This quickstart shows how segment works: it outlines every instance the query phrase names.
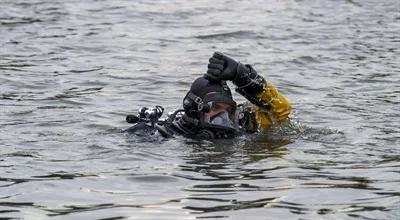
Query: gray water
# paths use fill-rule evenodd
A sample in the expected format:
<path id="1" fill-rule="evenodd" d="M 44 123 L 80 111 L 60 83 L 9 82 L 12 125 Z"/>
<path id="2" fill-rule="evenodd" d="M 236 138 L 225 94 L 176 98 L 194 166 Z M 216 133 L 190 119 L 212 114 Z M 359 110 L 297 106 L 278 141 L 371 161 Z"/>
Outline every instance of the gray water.
<path id="1" fill-rule="evenodd" d="M 65 0 L 0 0 L 0 168 L 0 219 L 287 219 L 400 219 L 400 111 L 400 0 L 284 0 L 280 1 L 142 0 Z M 290 124 L 257 134 L 224 141 L 195 141 L 182 138 L 146 141 L 119 132 L 130 126 L 124 122 L 126 114 L 135 113 L 139 107 L 161 105 L 170 111 L 181 107 L 182 98 L 193 80 L 205 72 L 209 58 L 214 51 L 222 51 L 245 63 L 253 64 L 256 70 L 277 87 L 290 99 L 293 107 Z M 238 102 L 245 100 L 239 95 L 234 95 Z"/>

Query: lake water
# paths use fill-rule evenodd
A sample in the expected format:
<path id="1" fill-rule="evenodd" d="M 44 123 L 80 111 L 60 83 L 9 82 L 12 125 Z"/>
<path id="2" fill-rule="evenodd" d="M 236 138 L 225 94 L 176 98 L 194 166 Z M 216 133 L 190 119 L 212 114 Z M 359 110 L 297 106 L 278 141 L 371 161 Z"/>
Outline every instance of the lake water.
<path id="1" fill-rule="evenodd" d="M 239 219 L 400 219 L 400 0 L 283 0 L 279 1 L 143 0 L 132 1 L 124 0 L 0 0 L 0 7 L 0 218 L 6 219 Z M 181 107 L 182 99 L 193 80 L 206 72 L 208 59 L 214 51 L 222 51 L 242 62 L 252 64 L 257 71 L 282 91 L 291 101 L 294 109 L 290 124 L 254 135 L 239 137 L 233 140 L 195 141 L 182 138 L 152 142 L 121 133 L 126 128 L 125 115 L 134 113 L 142 106 L 163 105 L 169 112 Z M 236 94 L 237 102 L 245 100 Z"/>

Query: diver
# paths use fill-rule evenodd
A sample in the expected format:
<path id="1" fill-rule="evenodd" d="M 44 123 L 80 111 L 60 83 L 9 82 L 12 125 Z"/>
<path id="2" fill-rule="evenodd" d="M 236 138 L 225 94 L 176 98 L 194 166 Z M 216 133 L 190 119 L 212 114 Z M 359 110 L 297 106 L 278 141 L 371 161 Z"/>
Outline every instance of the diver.
<path id="1" fill-rule="evenodd" d="M 164 110 L 162 106 L 157 106 L 153 109 L 141 108 L 138 115 L 128 115 L 126 119 L 128 123 L 134 123 L 134 125 L 125 131 L 143 136 L 150 135 L 159 135 L 168 138 L 180 135 L 191 138 L 200 139 L 232 138 L 243 133 L 253 133 L 272 126 L 287 120 L 291 110 L 291 106 L 287 98 L 282 95 L 272 84 L 259 75 L 251 65 L 241 63 L 219 52 L 215 52 L 209 60 L 207 72 L 204 76 L 197 78 L 192 84 L 190 89 L 187 93 L 183 100 L 183 109 L 177 110 L 164 119 L 160 119 Z M 238 104 L 233 100 L 231 91 L 226 81 L 232 81 L 236 88 L 235 90 L 246 98 L 249 102 Z"/>

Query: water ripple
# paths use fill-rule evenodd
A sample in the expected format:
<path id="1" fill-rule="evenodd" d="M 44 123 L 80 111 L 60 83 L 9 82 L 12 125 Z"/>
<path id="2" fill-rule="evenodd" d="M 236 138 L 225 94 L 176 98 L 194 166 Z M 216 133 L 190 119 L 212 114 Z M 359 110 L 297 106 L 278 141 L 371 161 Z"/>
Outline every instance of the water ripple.
<path id="1" fill-rule="evenodd" d="M 266 5 L 262 0 L 240 1 L 160 1 L 90 0 L 86 1 L 4 0 L 0 4 L 0 73 L 0 144 L 0 218 L 7 219 L 155 219 L 177 219 L 214 218 L 237 219 L 251 218 L 288 219 L 396 219 L 399 215 L 399 115 L 398 110 L 400 89 L 399 84 L 399 1 L 346 0 L 334 1 L 281 1 Z M 121 133 L 127 126 L 123 115 L 134 113 L 141 106 L 164 105 L 167 112 L 178 109 L 192 81 L 206 72 L 208 59 L 214 51 L 222 51 L 245 63 L 254 64 L 255 69 L 291 100 L 294 112 L 287 123 L 254 135 L 245 135 L 233 140 L 203 141 L 139 137 Z M 239 102 L 245 100 L 239 94 L 234 94 Z"/>

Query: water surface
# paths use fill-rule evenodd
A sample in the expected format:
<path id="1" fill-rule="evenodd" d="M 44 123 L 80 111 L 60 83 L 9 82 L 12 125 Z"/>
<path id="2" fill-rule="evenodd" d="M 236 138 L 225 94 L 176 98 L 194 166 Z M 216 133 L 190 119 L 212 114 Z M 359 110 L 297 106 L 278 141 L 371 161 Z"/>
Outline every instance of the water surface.
<path id="1" fill-rule="evenodd" d="M 348 0 L 222 1 L 198 0 L 194 1 L 108 0 L 67 1 L 51 0 L 1 0 L 0 5 L 0 91 L 0 215 L 2 219 L 284 219 L 400 219 L 400 210 L 399 108 L 400 82 L 400 0 Z M 179 138 L 164 141 L 146 142 L 119 132 L 129 126 L 124 121 L 125 116 L 143 106 L 163 105 L 168 112 L 181 107 L 181 101 L 192 81 L 206 71 L 208 59 L 215 50 L 224 52 L 245 63 L 253 64 L 260 74 L 275 85 L 291 100 L 294 109 L 291 124 L 258 134 L 226 141 L 200 142 Z M 245 99 L 236 94 L 238 102 Z"/>

